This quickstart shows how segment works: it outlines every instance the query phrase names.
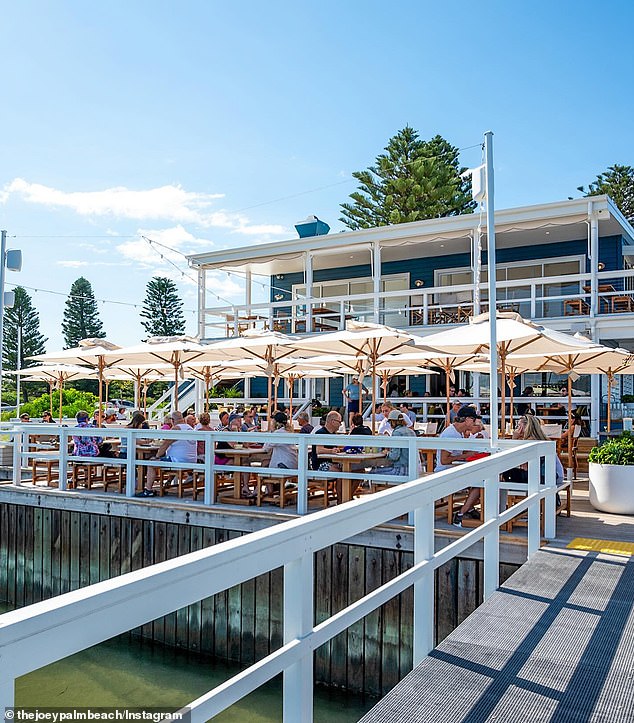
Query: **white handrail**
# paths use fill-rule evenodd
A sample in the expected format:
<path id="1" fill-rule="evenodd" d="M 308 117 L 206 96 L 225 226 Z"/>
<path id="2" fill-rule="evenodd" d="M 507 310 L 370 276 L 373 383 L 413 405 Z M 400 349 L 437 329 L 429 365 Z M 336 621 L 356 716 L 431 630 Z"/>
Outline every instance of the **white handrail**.
<path id="1" fill-rule="evenodd" d="M 5 707 L 13 705 L 14 682 L 17 677 L 284 565 L 284 644 L 281 649 L 189 704 L 193 721 L 206 721 L 283 670 L 284 674 L 284 721 L 312 721 L 312 657 L 315 649 L 409 586 L 414 584 L 414 663 L 419 662 L 433 646 L 433 570 L 480 540 L 484 540 L 485 598 L 498 587 L 499 559 L 499 527 L 521 511 L 528 510 L 528 555 L 532 555 L 539 547 L 540 500 L 545 499 L 545 536 L 554 537 L 555 507 L 555 444 L 546 442 L 504 443 L 507 449 L 467 465 L 408 482 L 376 494 L 316 514 L 300 518 L 96 584 L 0 616 L 0 689 Z M 313 553 L 409 512 L 414 512 L 414 567 L 316 626 L 313 621 Z M 485 523 L 434 554 L 433 502 L 472 484 L 485 487 Z M 524 489 L 528 494 L 522 501 L 500 514 L 498 505 L 499 489 Z M 528 462 L 529 485 L 499 482 L 500 472 Z M 540 486 L 540 460 L 545 459 L 545 484 Z M 303 458 L 308 445 L 300 446 Z M 133 430 L 125 430 L 131 442 Z"/>

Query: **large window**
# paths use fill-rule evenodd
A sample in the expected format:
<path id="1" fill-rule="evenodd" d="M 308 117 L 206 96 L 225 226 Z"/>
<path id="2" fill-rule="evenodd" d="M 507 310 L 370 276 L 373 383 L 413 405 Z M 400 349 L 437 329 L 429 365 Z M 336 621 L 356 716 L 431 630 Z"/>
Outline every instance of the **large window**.
<path id="1" fill-rule="evenodd" d="M 498 302 L 507 302 L 508 307 L 529 318 L 531 314 L 530 297 L 532 288 L 525 281 L 553 277 L 562 277 L 583 273 L 585 260 L 584 256 L 568 257 L 497 264 L 496 269 L 496 281 L 501 282 L 515 282 L 511 285 L 497 288 Z M 551 317 L 563 315 L 563 300 L 549 297 L 572 296 L 581 293 L 580 282 L 561 279 L 536 285 L 536 297 L 543 297 L 536 305 L 536 317 Z M 435 285 L 445 287 L 472 283 L 472 270 L 465 267 L 457 269 L 435 271 Z M 481 282 L 486 285 L 488 279 L 488 270 L 484 265 L 481 270 Z M 487 290 L 482 289 L 482 301 L 487 302 Z"/>
<path id="2" fill-rule="evenodd" d="M 346 302 L 345 312 L 361 320 L 368 320 L 373 312 L 372 296 L 373 292 L 373 280 L 370 276 L 361 278 L 315 282 L 312 286 L 312 295 L 314 299 L 324 299 L 324 306 L 338 311 L 340 307 L 335 300 L 341 297 L 356 295 L 368 295 L 365 299 Z M 381 321 L 386 324 L 402 326 L 405 310 L 409 304 L 409 295 L 383 299 L 381 306 Z M 388 292 L 409 290 L 409 274 L 383 275 L 381 282 L 381 291 Z M 297 284 L 292 287 L 293 298 L 300 299 L 306 295 L 306 284 Z M 297 306 L 299 314 L 305 313 L 305 308 Z M 330 298 L 333 303 L 328 304 Z"/>

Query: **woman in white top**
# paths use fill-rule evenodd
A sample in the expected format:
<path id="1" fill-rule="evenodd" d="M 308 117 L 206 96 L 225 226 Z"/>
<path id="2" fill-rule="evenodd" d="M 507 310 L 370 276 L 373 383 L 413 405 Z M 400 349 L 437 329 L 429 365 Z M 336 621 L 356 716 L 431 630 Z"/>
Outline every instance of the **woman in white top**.
<path id="1" fill-rule="evenodd" d="M 263 448 L 263 452 L 271 452 L 271 458 L 268 466 L 286 469 L 298 469 L 298 453 L 296 444 L 278 443 L 266 443 Z M 275 427 L 274 432 L 279 433 L 293 432 L 292 426 L 289 424 L 288 417 L 282 412 L 277 412 L 273 417 Z"/>

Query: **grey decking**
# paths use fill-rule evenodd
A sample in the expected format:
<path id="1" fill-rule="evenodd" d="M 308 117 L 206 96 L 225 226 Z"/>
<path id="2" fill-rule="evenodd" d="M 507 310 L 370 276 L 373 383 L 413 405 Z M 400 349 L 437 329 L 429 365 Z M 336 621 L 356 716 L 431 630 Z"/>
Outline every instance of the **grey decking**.
<path id="1" fill-rule="evenodd" d="M 583 722 L 622 723 L 634 721 L 634 559 L 544 548 L 513 576 L 363 718 L 362 722 L 433 723 L 495 721 L 499 723 L 579 723 Z"/>

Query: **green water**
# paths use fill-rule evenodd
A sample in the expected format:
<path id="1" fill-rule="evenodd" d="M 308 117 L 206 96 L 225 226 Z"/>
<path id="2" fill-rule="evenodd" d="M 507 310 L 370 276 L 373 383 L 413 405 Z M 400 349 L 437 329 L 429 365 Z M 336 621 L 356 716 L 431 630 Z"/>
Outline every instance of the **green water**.
<path id="1" fill-rule="evenodd" d="M 75 706 L 157 706 L 183 706 L 238 672 L 238 668 L 158 645 L 131 639 L 126 636 L 106 642 L 22 677 L 16 681 L 16 705 L 60 707 Z M 214 721 L 237 723 L 267 723 L 282 720 L 281 681 L 275 680 L 262 687 L 215 718 Z M 358 720 L 376 701 L 316 687 L 314 708 L 315 720 L 331 723 L 346 723 Z"/>

